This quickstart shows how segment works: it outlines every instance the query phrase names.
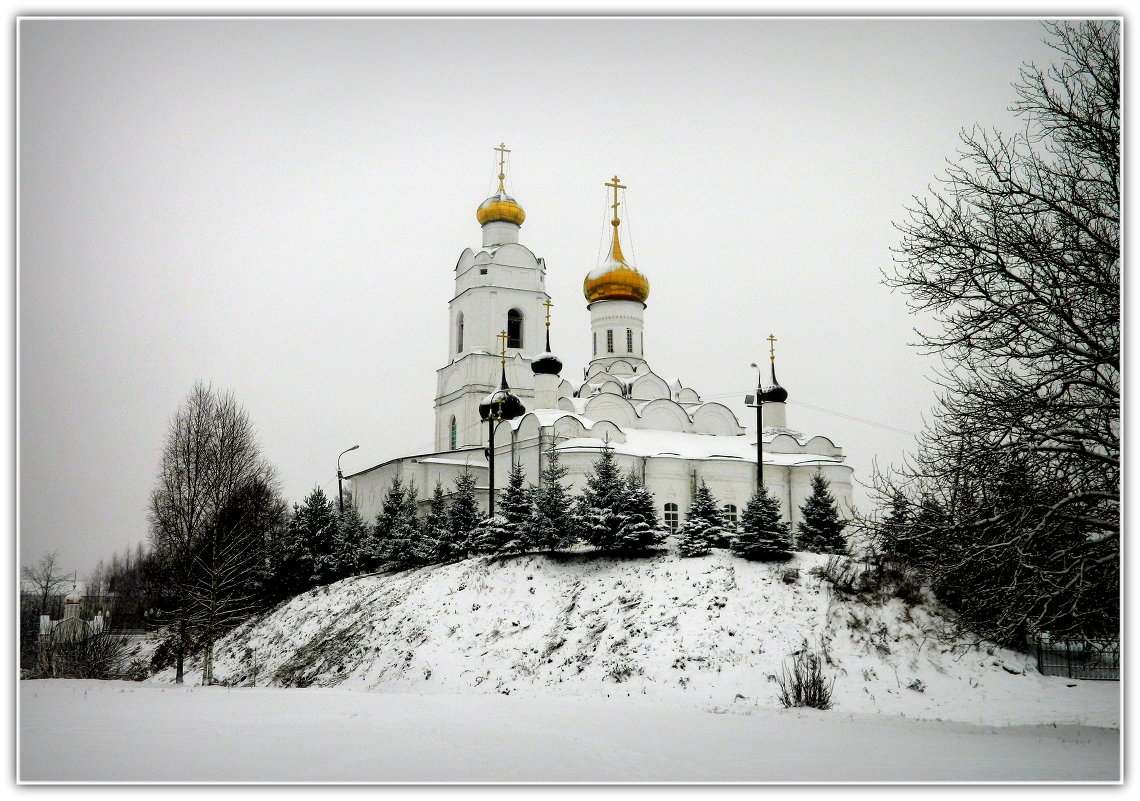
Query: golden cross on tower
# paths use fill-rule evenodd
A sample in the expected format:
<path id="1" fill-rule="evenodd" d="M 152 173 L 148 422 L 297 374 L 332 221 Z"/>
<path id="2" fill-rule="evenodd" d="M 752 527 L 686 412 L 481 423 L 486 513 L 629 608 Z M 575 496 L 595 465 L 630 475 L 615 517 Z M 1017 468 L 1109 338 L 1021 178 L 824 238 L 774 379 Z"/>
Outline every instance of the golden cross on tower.
<path id="1" fill-rule="evenodd" d="M 498 191 L 502 192 L 505 191 L 504 185 L 505 171 L 504 173 L 505 154 L 511 152 L 510 150 L 505 147 L 505 143 L 501 143 L 495 150 L 499 152 L 499 176 L 498 174 L 499 184 Z"/>
<path id="2" fill-rule="evenodd" d="M 546 308 L 546 328 L 549 329 L 550 323 L 550 309 L 553 305 L 549 297 L 543 304 Z"/>
<path id="3" fill-rule="evenodd" d="M 774 344 L 777 339 L 774 335 L 770 334 L 767 338 L 770 344 L 770 359 L 774 364 Z"/>
<path id="4" fill-rule="evenodd" d="M 505 367 L 505 361 L 508 335 L 506 330 L 501 330 L 500 334 L 496 337 L 502 340 L 501 347 L 501 362 Z"/>
<path id="5" fill-rule="evenodd" d="M 627 187 L 619 183 L 619 178 L 615 175 L 612 182 L 606 182 L 605 185 L 614 189 L 614 201 L 611 205 L 614 212 L 614 217 L 611 223 L 616 227 L 620 222 L 617 212 L 617 209 L 620 204 L 618 200 L 618 189 L 623 189 Z"/>

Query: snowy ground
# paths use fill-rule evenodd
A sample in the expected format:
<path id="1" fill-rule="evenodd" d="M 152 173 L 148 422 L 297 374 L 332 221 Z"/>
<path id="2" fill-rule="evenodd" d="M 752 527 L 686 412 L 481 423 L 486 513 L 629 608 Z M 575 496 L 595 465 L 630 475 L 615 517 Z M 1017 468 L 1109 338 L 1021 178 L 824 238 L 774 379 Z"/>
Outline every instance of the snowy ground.
<path id="1" fill-rule="evenodd" d="M 49 680 L 21 682 L 19 776 L 22 781 L 394 781 L 618 782 L 629 781 L 731 782 L 896 781 L 1112 781 L 1120 779 L 1119 730 L 1075 725 L 983 727 L 960 723 L 909 720 L 877 714 L 763 709 L 716 711 L 644 696 L 590 698 L 526 694 L 428 695 L 355 691 L 336 688 L 211 688 L 115 682 Z M 1118 684 L 1088 682 L 1078 688 L 1090 703 L 1108 703 L 1117 697 Z"/>
<path id="2" fill-rule="evenodd" d="M 218 645 L 215 676 L 231 687 L 174 687 L 170 670 L 145 683 L 21 682 L 20 775 L 24 780 L 473 781 L 1019 781 L 1119 779 L 1120 684 L 1042 677 L 1023 654 L 943 639 L 947 622 L 934 605 L 907 606 L 897 599 L 869 605 L 841 597 L 810 571 L 826 559 L 803 553 L 787 565 L 757 564 L 718 552 L 695 560 L 666 555 L 636 560 L 596 559 L 586 554 L 469 560 L 448 566 L 351 579 L 304 594 L 233 632 Z M 783 710 L 775 678 L 805 640 L 823 648 L 835 683 L 833 710 Z M 68 732 L 69 759 L 60 761 L 60 732 Z M 200 664 L 189 662 L 189 684 L 200 679 Z"/>

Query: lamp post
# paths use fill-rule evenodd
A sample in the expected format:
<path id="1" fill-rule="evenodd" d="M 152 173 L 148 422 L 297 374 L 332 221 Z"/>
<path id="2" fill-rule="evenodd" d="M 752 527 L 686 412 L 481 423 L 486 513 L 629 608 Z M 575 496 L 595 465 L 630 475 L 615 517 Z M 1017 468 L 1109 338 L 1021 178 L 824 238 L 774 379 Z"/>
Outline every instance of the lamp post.
<path id="1" fill-rule="evenodd" d="M 359 445 L 355 445 L 343 451 L 338 457 L 337 470 L 338 487 L 339 507 L 339 512 L 343 515 L 343 489 L 342 484 L 343 478 L 340 465 L 340 459 L 344 454 L 359 448 Z"/>
<path id="2" fill-rule="evenodd" d="M 758 492 L 763 485 L 762 442 L 762 433 L 763 429 L 762 420 L 762 372 L 756 363 L 752 363 L 751 367 L 758 369 L 758 382 L 755 396 L 746 396 L 746 405 L 750 405 L 755 406 L 757 417 L 757 490 Z"/>

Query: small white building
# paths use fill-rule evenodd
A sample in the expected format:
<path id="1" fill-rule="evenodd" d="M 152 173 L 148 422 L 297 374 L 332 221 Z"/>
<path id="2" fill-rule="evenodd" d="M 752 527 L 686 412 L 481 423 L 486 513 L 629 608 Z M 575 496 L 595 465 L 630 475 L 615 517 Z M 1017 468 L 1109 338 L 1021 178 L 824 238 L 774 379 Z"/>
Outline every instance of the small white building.
<path id="1" fill-rule="evenodd" d="M 59 620 L 53 620 L 47 615 L 41 615 L 39 630 L 41 645 L 77 642 L 103 632 L 108 621 L 105 615 L 100 613 L 90 620 L 83 619 L 81 615 L 83 597 L 74 584 L 71 590 L 65 598 L 63 617 Z"/>
<path id="2" fill-rule="evenodd" d="M 497 423 L 494 436 L 496 489 L 501 492 L 512 463 L 521 461 L 530 482 L 537 484 L 552 442 L 569 473 L 567 481 L 577 491 L 604 447 L 612 447 L 623 470 L 635 470 L 656 497 L 663 522 L 673 529 L 686 519 L 695 488 L 704 481 L 732 519 L 737 519 L 756 486 L 757 436 L 746 431 L 729 407 L 704 400 L 677 378 L 660 376 L 649 366 L 644 322 L 649 285 L 646 275 L 626 260 L 620 246 L 619 179 L 606 184 L 613 189 L 613 235 L 608 257 L 586 275 L 583 289 L 591 320 L 590 335 L 592 358 L 577 382 L 566 379 L 561 361 L 550 352 L 549 297 L 545 290 L 546 263 L 518 241 L 526 213 L 504 190 L 501 161 L 498 191 L 479 206 L 476 215 L 482 229 L 482 246 L 463 250 L 455 267 L 455 294 L 449 303 L 448 362 L 438 370 L 434 452 L 401 456 L 350 475 L 353 499 L 366 521 L 373 520 L 394 477 L 414 482 L 421 504 L 428 503 L 438 480 L 449 493 L 458 474 L 469 469 L 476 477 L 485 509 L 489 475 L 487 448 L 491 433 L 478 408 L 498 389 L 502 377 L 527 409 L 520 417 Z M 763 389 L 763 481 L 781 502 L 784 518 L 795 524 L 815 471 L 823 471 L 844 515 L 851 514 L 851 471 L 840 448 L 827 438 L 789 429 L 786 416 L 787 392 L 776 383 L 773 354 L 769 385 Z M 668 276 L 661 283 L 668 292 Z"/>

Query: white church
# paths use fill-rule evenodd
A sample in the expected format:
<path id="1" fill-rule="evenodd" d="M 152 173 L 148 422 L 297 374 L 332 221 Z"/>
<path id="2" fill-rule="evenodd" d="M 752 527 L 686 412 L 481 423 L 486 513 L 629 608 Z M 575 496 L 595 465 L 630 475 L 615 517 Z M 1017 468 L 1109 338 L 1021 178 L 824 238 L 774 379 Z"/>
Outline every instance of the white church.
<path id="1" fill-rule="evenodd" d="M 726 405 L 705 401 L 677 378 L 659 376 L 648 363 L 644 324 L 650 288 L 646 275 L 626 259 L 621 250 L 619 178 L 605 184 L 612 192 L 612 241 L 608 257 L 586 274 L 583 287 L 591 322 L 592 359 L 574 382 L 550 349 L 549 316 L 551 300 L 545 289 L 546 263 L 519 241 L 525 211 L 504 189 L 504 146 L 500 146 L 499 187 L 475 212 L 482 229 L 482 246 L 463 250 L 455 267 L 455 292 L 449 303 L 448 355 L 437 375 L 434 452 L 401 456 L 347 476 L 354 501 L 366 521 L 374 520 L 393 478 L 414 482 L 421 505 L 427 504 L 439 480 L 447 493 L 465 469 L 475 475 L 483 508 L 487 506 L 492 468 L 498 497 L 513 463 L 521 462 L 530 482 L 537 484 L 552 445 L 569 471 L 566 481 L 576 493 L 604 448 L 611 447 L 623 471 L 634 470 L 656 497 L 662 522 L 674 531 L 685 519 L 696 487 L 704 481 L 731 520 L 737 520 L 757 484 L 757 447 L 762 447 L 763 483 L 780 501 L 784 517 L 795 525 L 815 471 L 823 471 L 845 517 L 851 514 L 851 471 L 840 448 L 825 436 L 810 436 L 787 427 L 787 391 L 776 383 L 773 353 L 769 384 L 761 393 L 762 430 L 748 432 Z M 485 412 L 500 399 L 503 380 L 517 400 L 514 419 L 484 420 Z M 662 277 L 660 291 L 669 291 L 668 277 Z M 493 427 L 494 453 L 487 453 Z"/>

